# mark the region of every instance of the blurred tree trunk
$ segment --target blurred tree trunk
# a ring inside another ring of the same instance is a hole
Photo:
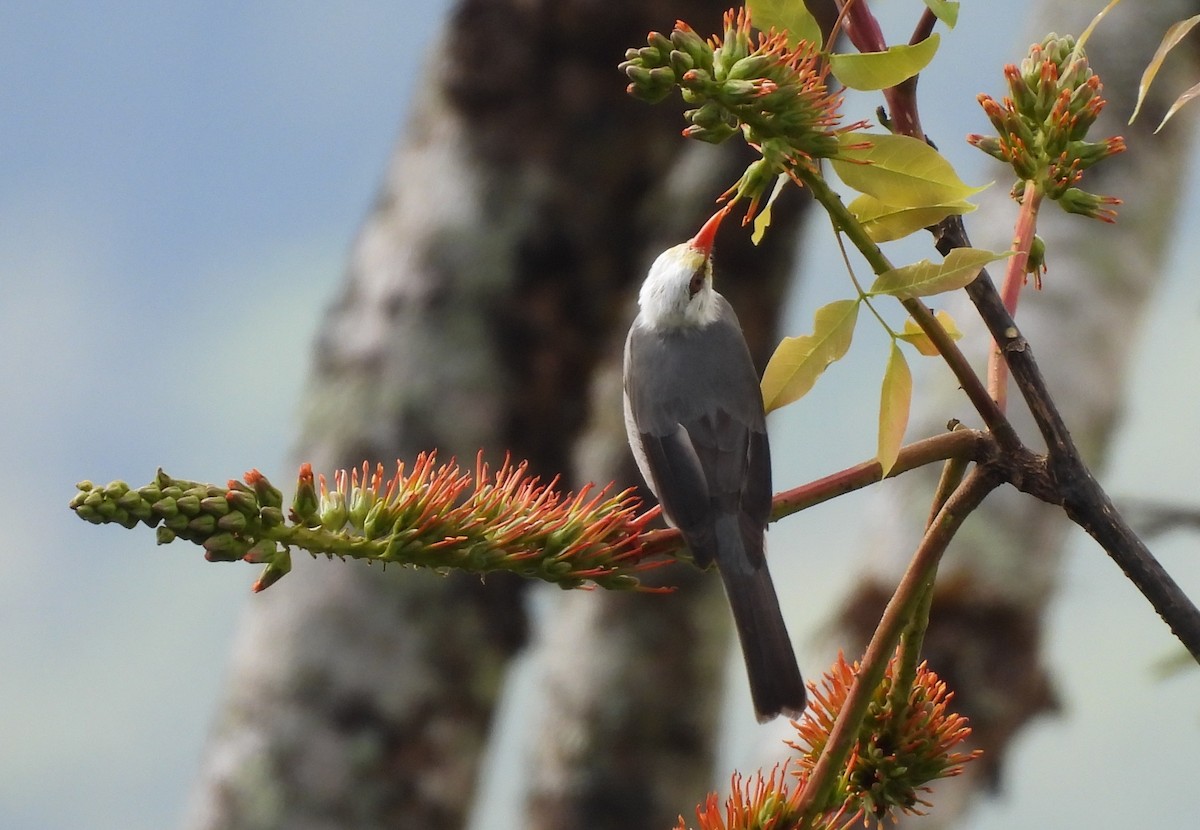
[[[719,31],[722,3],[677,0],[521,3],[510,0],[464,0],[454,9],[430,57],[406,134],[397,146],[377,203],[354,246],[341,290],[319,332],[296,455],[321,471],[379,461],[386,466],[432,448],[470,464],[479,448],[493,461],[509,450],[539,473],[572,479],[576,439],[588,427],[586,478],[609,479],[624,465],[624,436],[594,425],[620,416],[617,344],[631,317],[631,295],[654,251],[687,237],[713,208],[712,199],[736,176],[735,148],[708,148],[699,165],[680,169],[679,107],[646,105],[626,97],[617,65],[626,49],[681,16],[703,32]],[[299,561],[293,574],[253,602],[236,647],[228,696],[211,738],[186,824],[190,828],[459,828],[470,810],[480,755],[509,659],[527,641],[524,585],[512,580],[466,578],[395,569],[386,574],[351,563]],[[694,781],[710,767],[712,648],[700,646],[712,627],[682,625],[706,592],[684,591],[668,600],[652,596],[620,597],[620,615],[605,622],[624,681],[607,685],[603,704],[619,714],[624,743],[603,761],[612,776],[586,797],[608,792],[670,820],[679,805],[658,802],[664,780]],[[773,326],[791,252],[775,242],[725,272],[746,283],[730,290],[762,356]],[[642,714],[648,691],[675,720],[644,731],[629,717]],[[671,765],[642,769],[619,762],[665,743]],[[670,661],[673,684],[645,668],[648,649]],[[795,202],[778,213],[776,240],[787,240],[797,214]],[[643,626],[629,617],[668,618],[652,627],[671,636],[640,642]],[[613,719],[582,723],[584,732],[610,728]],[[603,806],[589,799],[577,806],[602,813]],[[690,581],[679,567],[668,578]],[[625,648],[641,650],[631,664]]]
[[[1200,11],[1197,0],[1166,0],[1152,4],[1117,8],[1095,31],[1086,47],[1089,59],[1103,81],[1109,104],[1092,136],[1126,135],[1131,150],[1086,173],[1084,185],[1090,191],[1121,196],[1126,203],[1115,226],[1067,215],[1048,202],[1042,211],[1039,232],[1046,242],[1050,270],[1041,292],[1027,291],[1017,319],[1036,354],[1065,420],[1092,469],[1101,469],[1120,414],[1134,331],[1167,261],[1183,182],[1187,175],[1191,137],[1181,120],[1157,136],[1150,135],[1172,99],[1195,80],[1195,41],[1184,41],[1192,50],[1192,67],[1174,55],[1133,127],[1126,126],[1140,76],[1168,25]],[[993,493],[958,535],[940,569],[925,655],[956,693],[955,706],[970,718],[975,741],[986,753],[959,778],[943,782],[932,799],[937,808],[919,826],[956,826],[975,793],[996,786],[1009,744],[1031,718],[1055,708],[1054,677],[1042,663],[1041,648],[1046,610],[1058,584],[1068,523],[1061,511],[1007,488]],[[842,636],[857,648],[869,637],[919,537],[937,471],[929,471],[923,480],[911,475],[885,486],[876,515],[884,517],[869,543],[872,562],[841,613]],[[1005,250],[1016,210],[1001,186],[966,223],[976,245]],[[919,396],[909,435],[922,436],[942,430],[948,418],[962,416],[965,401],[946,373],[937,373],[944,386],[939,393]],[[1082,1],[1040,3],[1028,39],[1037,42],[1049,31],[1080,33],[1100,6]],[[1010,415],[1028,441],[1037,436],[1018,393],[1010,392]],[[965,304],[954,316],[961,322],[976,316]],[[982,367],[986,345],[981,335],[974,345]],[[1095,567],[1114,567],[1097,548]],[[1011,62],[1017,63],[1026,46],[1017,45]]]

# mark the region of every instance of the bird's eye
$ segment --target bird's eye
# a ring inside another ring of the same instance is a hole
[[[705,280],[705,269],[702,265],[691,277],[688,288],[689,292],[689,297],[694,297],[699,290],[703,287]]]

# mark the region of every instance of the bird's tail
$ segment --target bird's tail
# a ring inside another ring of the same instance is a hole
[[[716,561],[731,608],[747,670],[753,703],[759,722],[765,722],[783,713],[798,718],[806,706],[806,692],[765,559],[755,566],[748,555],[738,516],[728,514],[719,517],[716,523]]]

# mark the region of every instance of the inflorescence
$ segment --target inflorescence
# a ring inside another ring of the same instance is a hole
[[[247,473],[242,481],[230,480],[225,487],[173,478],[160,470],[153,482],[136,490],[119,481],[102,487],[82,481],[69,506],[83,519],[97,524],[114,523],[130,528],[140,523],[155,528],[160,545],[180,538],[203,546],[208,561],[244,561],[267,565],[254,590],[266,588],[291,570],[290,547],[324,555],[480,573],[507,571],[573,588],[590,584],[612,589],[640,588],[637,573],[672,560],[648,557],[642,543],[656,510],[640,513],[641,502],[628,490],[611,496],[607,487],[595,493],[590,485],[575,494],[563,494],[528,474],[526,464],[505,463],[494,472],[479,458],[473,475],[462,472],[454,462],[437,466],[435,454],[420,454],[408,473],[399,461],[395,475],[386,478],[382,465],[335,473],[333,489],[306,464],[301,467],[292,507],[285,517],[282,494],[258,470]]]

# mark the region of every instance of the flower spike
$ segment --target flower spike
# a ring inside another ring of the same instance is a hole
[[[290,512],[284,517],[282,493],[255,469],[224,487],[174,479],[160,471],[154,483],[134,491],[121,481],[102,488],[82,481],[70,506],[81,518],[94,523],[116,523],[131,528],[141,523],[156,529],[160,544],[180,538],[203,546],[208,561],[246,561],[267,566],[254,589],[263,590],[291,570],[290,546],[323,555],[443,569],[454,568],[480,573],[508,571],[574,588],[590,584],[617,589],[642,589],[636,574],[672,560],[652,557],[642,546],[647,526],[658,511],[639,512],[642,503],[628,490],[612,495],[608,486],[597,490],[589,484],[574,495],[555,490],[557,479],[544,485],[528,473],[527,464],[507,460],[494,471],[478,455],[474,474],[463,472],[453,461],[438,466],[435,454],[420,454],[408,473],[399,461],[394,476],[386,477],[382,464],[334,472],[332,489],[325,476],[315,476],[309,463],[301,466]]]

